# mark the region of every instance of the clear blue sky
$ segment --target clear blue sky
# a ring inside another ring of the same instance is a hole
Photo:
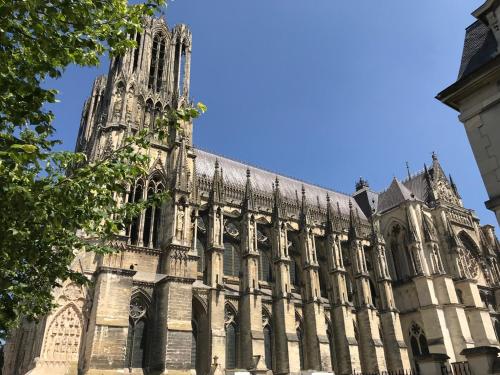
[[[434,99],[435,94],[455,81],[460,61],[465,28],[474,21],[470,13],[484,1],[478,0],[360,1],[316,0],[312,1],[282,0],[176,0],[167,7],[168,25],[182,22],[189,25],[193,33],[191,92],[193,98],[208,105],[209,110],[195,125],[195,144],[203,148],[268,169],[351,194],[356,179],[363,175],[375,191],[385,190],[394,175],[401,179],[406,176],[406,160],[413,172],[422,169],[424,162],[430,164],[431,152],[436,151],[446,172],[452,174],[467,207],[475,209],[483,223],[497,224],[494,215],[483,206],[487,195],[463,128],[455,112]],[[107,71],[107,63],[98,69],[70,68],[56,84],[61,91],[59,104],[55,108],[57,129],[65,148],[73,149],[83,102],[90,90],[93,77]]]

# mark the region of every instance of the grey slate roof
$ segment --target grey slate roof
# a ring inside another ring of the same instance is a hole
[[[461,63],[457,81],[465,77],[485,64],[493,58],[497,48],[497,42],[490,28],[482,22],[478,20],[466,29],[466,33]]]
[[[383,212],[397,206],[403,202],[409,200],[413,199],[411,191],[404,185],[398,180],[395,177],[387,190],[379,194],[377,212]]]
[[[416,198],[424,202],[427,202],[429,197],[428,198],[429,193],[427,185],[427,182],[425,178],[425,174],[423,172],[413,176],[409,180],[403,181],[403,185],[407,188],[413,193],[414,193]]]
[[[358,208],[358,211],[361,219],[366,219],[366,217],[354,199],[349,195],[341,193],[268,171],[258,168],[224,157],[195,148],[194,149],[196,156],[196,167],[197,175],[212,179],[213,175],[216,158],[223,172],[224,181],[227,183],[240,186],[244,186],[246,182],[246,169],[250,168],[252,186],[254,190],[269,194],[273,194],[273,187],[276,177],[278,177],[282,195],[290,200],[295,201],[298,194],[300,200],[302,186],[304,186],[308,203],[312,206],[317,206],[319,201],[321,207],[326,210],[326,198],[327,194],[330,196],[331,202],[335,210],[338,201],[342,214],[349,215],[349,200],[351,200],[354,209]]]

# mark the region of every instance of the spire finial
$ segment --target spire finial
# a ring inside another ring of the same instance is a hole
[[[326,198],[327,203],[330,203],[330,197],[327,191]]]
[[[215,160],[215,169],[218,169],[219,167],[219,162],[217,157]]]
[[[406,163],[406,167],[407,171],[408,179],[411,179],[411,176],[410,169],[408,161],[404,162]]]
[[[434,150],[433,152],[432,150],[432,159],[433,161],[437,161],[438,159],[437,155]]]
[[[250,169],[248,166],[246,170],[246,175],[247,179],[250,179],[251,174]]]
[[[277,190],[279,187],[279,180],[278,176],[276,176],[275,181],[275,186]]]

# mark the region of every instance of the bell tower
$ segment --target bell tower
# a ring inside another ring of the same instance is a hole
[[[129,37],[137,42],[136,48],[128,50],[125,54],[111,58],[108,75],[99,77],[95,80],[90,98],[85,102],[77,142],[76,150],[87,154],[90,159],[98,158],[104,153],[117,147],[128,133],[132,135],[145,128],[154,131],[156,121],[166,110],[179,108],[189,103],[190,71],[192,34],[186,25],[178,25],[170,29],[163,18],[147,18],[141,31]],[[187,145],[191,146],[192,134],[192,124],[184,124],[181,132],[186,139]],[[153,142],[153,147],[158,143],[169,143],[179,141],[178,136],[179,129],[173,129],[168,138],[159,142]]]

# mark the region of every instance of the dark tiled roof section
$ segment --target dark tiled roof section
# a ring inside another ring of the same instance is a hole
[[[403,182],[403,185],[407,188],[413,193],[414,193],[416,198],[424,202],[427,202],[429,193],[426,178],[425,180],[425,175],[423,172],[418,174]]]
[[[342,214],[349,215],[349,200],[351,200],[354,208],[359,210],[360,218],[366,219],[365,215],[356,202],[351,196],[278,174],[244,164],[234,160],[194,148],[196,156],[196,170],[198,175],[212,178],[214,170],[215,160],[217,159],[223,172],[224,181],[232,185],[244,186],[246,182],[246,171],[248,167],[251,172],[251,180],[254,190],[269,194],[273,194],[273,185],[277,176],[279,179],[281,194],[290,200],[295,201],[298,194],[300,200],[302,186],[304,186],[307,200],[310,206],[317,206],[319,201],[320,206],[325,209],[327,204],[326,199],[328,193],[335,210],[338,201]]]
[[[466,29],[466,33],[460,69],[457,80],[459,80],[465,77],[485,64],[493,58],[497,50],[497,41],[489,27],[482,22],[478,20]]]
[[[379,194],[368,189],[364,189],[360,191],[355,193],[354,197],[356,201],[366,217],[371,217],[372,213],[372,210],[377,210],[378,202],[379,198]]]
[[[400,204],[405,201],[413,199],[411,191],[398,180],[395,177],[387,190],[379,194],[377,212],[381,213],[399,205]]]

